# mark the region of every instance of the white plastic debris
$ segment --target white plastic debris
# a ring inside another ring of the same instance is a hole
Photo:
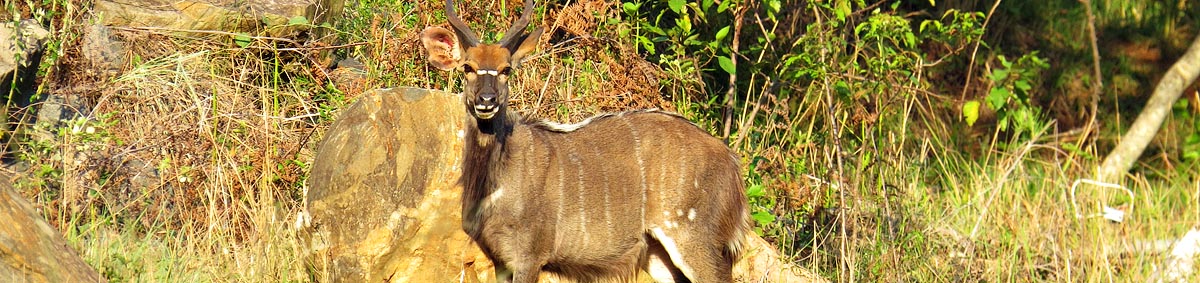
[[[1104,206],[1103,211],[1103,216],[1104,218],[1114,222],[1119,222],[1117,223],[1123,222],[1126,212],[1120,209],[1108,206]]]

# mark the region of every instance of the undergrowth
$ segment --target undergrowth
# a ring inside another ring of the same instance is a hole
[[[994,11],[958,0],[942,4],[854,1],[698,1],[656,0],[622,3],[594,0],[558,4],[540,3],[534,21],[549,26],[541,48],[513,79],[513,107],[525,115],[570,123],[598,113],[652,107],[678,111],[729,143],[741,156],[757,231],[794,263],[836,281],[937,282],[986,281],[1143,281],[1163,262],[1162,251],[1146,250],[1147,243],[1177,238],[1200,221],[1200,138],[1194,101],[1179,101],[1151,156],[1116,190],[1085,181],[1129,118],[1120,116],[1128,100],[1109,89],[1100,100],[1104,127],[1081,129],[1074,104],[1093,79],[1065,65],[1089,64],[1087,58],[1052,59],[1086,48],[1086,37],[1062,32],[1014,40],[994,33],[1034,20],[1018,12],[1038,6],[1023,2]],[[456,91],[458,78],[433,71],[423,59],[417,36],[423,28],[444,23],[441,2],[351,0],[327,37],[289,40],[252,33],[111,28],[113,36],[127,43],[126,64],[108,71],[82,54],[81,42],[91,23],[87,1],[53,0],[40,2],[6,1],[5,23],[28,17],[50,26],[52,37],[38,75],[37,97],[68,94],[92,105],[77,119],[54,123],[27,123],[38,106],[10,112],[5,172],[19,176],[17,186],[109,281],[260,282],[312,281],[290,225],[303,202],[305,176],[316,144],[339,111],[370,89],[402,85]],[[1100,23],[1115,30],[1152,30],[1160,36],[1195,30],[1190,7],[1097,0]],[[510,0],[461,4],[463,19],[479,30],[498,30],[512,20]],[[1105,80],[1144,76],[1133,62],[1105,62],[1115,73]],[[1079,22],[1078,2],[1051,3]],[[1106,207],[1127,213],[1119,222],[1099,217]],[[325,57],[356,59],[363,70],[341,67],[352,65]],[[1074,25],[1072,21],[1052,22],[1038,28]],[[1072,43],[1037,45],[1022,40]],[[1131,10],[1153,11],[1140,19]]]

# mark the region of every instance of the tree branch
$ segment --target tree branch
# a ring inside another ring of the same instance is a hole
[[[1193,40],[1187,51],[1167,72],[1156,87],[1152,96],[1133,124],[1117,146],[1105,159],[1102,164],[1097,170],[1097,179],[1107,182],[1114,182],[1123,176],[1132,166],[1158,131],[1166,117],[1170,113],[1171,105],[1181,96],[1184,89],[1195,80],[1200,72],[1200,35]]]

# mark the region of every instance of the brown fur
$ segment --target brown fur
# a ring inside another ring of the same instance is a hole
[[[507,72],[534,48],[540,28],[529,35],[514,27],[499,44],[479,44],[450,9],[448,13],[459,41],[441,42],[449,30],[428,28],[423,36],[432,64],[443,69],[459,69],[466,72],[463,97],[468,111],[461,182],[464,187],[463,228],[495,263],[503,282],[510,270],[515,283],[532,283],[542,270],[585,281],[633,281],[639,269],[682,282],[732,282],[731,266],[739,258],[741,241],[750,224],[737,157],[720,141],[678,115],[653,110],[624,112],[598,116],[576,125],[561,125],[549,122],[527,121],[507,110]],[[463,48],[461,61],[445,62],[454,48]],[[525,11],[532,11],[532,0],[527,0]],[[666,269],[654,269],[662,262]]]

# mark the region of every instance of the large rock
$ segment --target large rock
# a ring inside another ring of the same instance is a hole
[[[87,265],[59,234],[55,229],[48,225],[32,207],[30,203],[12,190],[9,178],[0,178],[0,219],[4,219],[0,229],[0,282],[107,282],[93,268]]]
[[[460,200],[461,188],[455,185],[461,146],[460,135],[465,114],[458,95],[419,89],[402,88],[376,91],[365,95],[343,113],[327,132],[318,150],[308,182],[307,209],[312,218],[309,242],[314,252],[309,261],[326,282],[446,282],[449,278],[476,277],[478,271],[490,271],[490,267],[476,266],[475,262],[487,262],[461,229]]]
[[[461,229],[461,187],[456,185],[461,155],[464,109],[459,95],[423,89],[400,88],[370,92],[343,112],[329,130],[316,155],[308,182],[307,215],[301,217],[302,237],[310,252],[308,260],[323,282],[492,282],[494,277],[492,265]],[[748,253],[734,270],[739,282],[824,282],[819,277],[783,262],[770,244],[753,234],[748,237]]]
[[[33,93],[36,73],[44,50],[44,44],[49,36],[49,32],[32,19],[15,22],[8,22],[0,24],[0,93],[10,101],[21,107],[27,106],[30,102],[30,97]],[[17,87],[14,97],[7,97],[13,86]],[[8,103],[4,103],[6,108]]]
[[[291,26],[284,28],[291,18],[304,17],[311,23],[324,23],[341,14],[345,0],[252,0],[248,1],[232,0],[100,0],[95,2],[93,11],[101,15],[102,24],[113,26],[153,27],[170,29],[193,30],[251,31],[262,25],[283,28],[272,34],[286,33],[305,26]]]
[[[10,126],[15,123],[7,120],[15,110],[9,108],[14,107],[20,109],[29,106],[36,91],[36,75],[44,50],[44,45],[50,33],[33,19],[14,22],[8,22],[0,24],[0,99],[0,142],[6,143],[12,136]]]

